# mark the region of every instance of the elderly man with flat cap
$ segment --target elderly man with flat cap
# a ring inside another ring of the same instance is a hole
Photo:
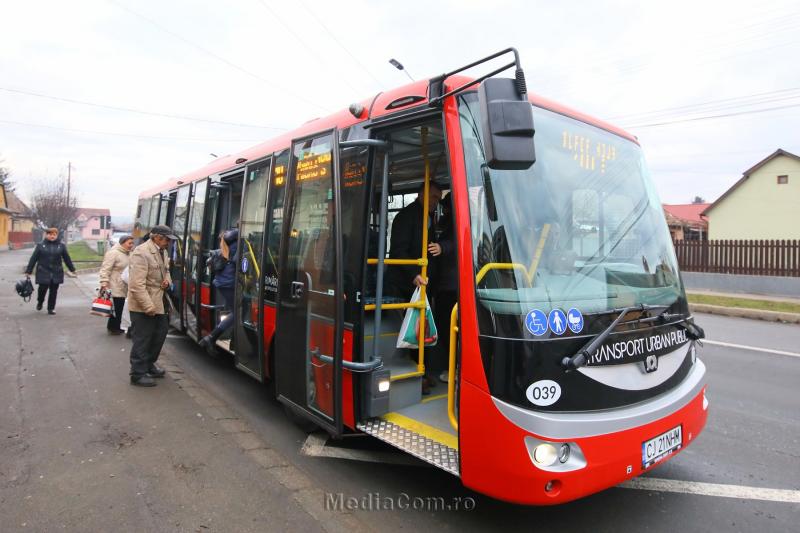
[[[162,378],[166,372],[155,364],[167,335],[169,325],[167,312],[168,308],[165,304],[165,292],[172,284],[164,252],[171,241],[177,239],[170,227],[163,225],[156,225],[151,229],[149,240],[135,248],[129,258],[129,275],[128,300],[133,332],[130,356],[130,380],[133,385],[148,387],[155,386],[154,378]]]

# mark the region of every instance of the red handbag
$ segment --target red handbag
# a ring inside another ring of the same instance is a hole
[[[93,300],[90,311],[90,314],[108,318],[114,315],[114,308],[110,290],[101,288],[99,291],[98,296]]]

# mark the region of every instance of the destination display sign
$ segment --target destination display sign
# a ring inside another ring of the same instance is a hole
[[[586,135],[577,134],[566,130],[562,131],[562,148],[571,152],[575,162],[580,168],[593,171],[598,170],[602,173],[606,171],[607,164],[617,159],[617,150],[615,146],[606,142],[600,142]]]
[[[303,158],[297,161],[297,180],[300,181],[322,179],[330,176],[331,170],[332,153],[329,151],[316,154],[311,153],[303,155]]]
[[[275,186],[281,186],[285,183],[286,175],[286,165],[275,165],[273,172],[273,182]]]

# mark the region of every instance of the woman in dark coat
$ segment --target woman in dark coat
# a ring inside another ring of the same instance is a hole
[[[68,253],[66,245],[61,242],[56,228],[49,228],[45,234],[45,239],[37,245],[30,259],[25,271],[26,275],[30,276],[36,266],[35,280],[38,285],[37,311],[42,309],[45,297],[49,291],[47,310],[49,315],[54,315],[58,289],[59,285],[64,282],[64,272],[62,264],[62,259],[73,276],[75,272],[75,268]]]

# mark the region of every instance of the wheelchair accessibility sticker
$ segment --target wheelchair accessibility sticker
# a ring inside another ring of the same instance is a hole
[[[542,336],[547,332],[548,324],[547,316],[540,309],[532,309],[526,316],[525,321],[525,325],[528,331],[535,336]]]

